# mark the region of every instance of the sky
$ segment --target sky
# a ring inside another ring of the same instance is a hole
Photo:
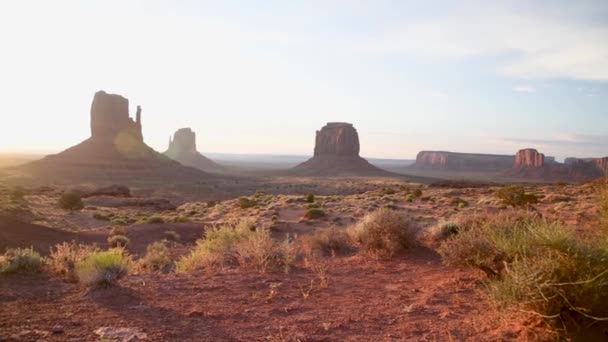
[[[144,142],[161,152],[166,150],[170,134],[181,127],[191,127],[196,133],[200,152],[312,155],[315,133],[328,121],[353,122],[359,133],[363,157],[411,159],[421,150],[513,154],[519,149],[531,147],[558,158],[608,156],[608,1],[444,1],[346,0],[233,1],[81,0],[1,0],[0,11],[0,152],[56,153],[89,137],[89,112],[93,94],[99,89],[129,97],[133,117],[136,105],[142,105]]]

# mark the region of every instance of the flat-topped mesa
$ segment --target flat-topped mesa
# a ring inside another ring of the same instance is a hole
[[[450,152],[444,151],[422,151],[417,154],[416,162],[412,167],[417,169],[443,171],[503,171],[512,167],[514,162],[514,155],[500,155]]]
[[[599,170],[600,170],[606,175],[608,175],[608,157],[604,157],[602,158],[597,158],[593,160],[593,162]]]
[[[315,143],[314,156],[349,156],[358,157],[360,149],[359,139],[357,131],[351,123],[335,122],[329,122],[316,133],[316,139]]]
[[[137,106],[136,121],[129,117],[129,101],[121,95],[109,94],[104,91],[98,91],[95,95],[91,107],[91,138],[95,140],[113,140],[120,135],[127,135],[134,138],[139,141],[143,142],[142,128],[141,123],[141,107]]]
[[[545,158],[544,154],[540,153],[535,149],[523,149],[518,151],[515,157],[515,161],[514,168],[520,168],[522,167],[527,168],[542,168],[545,164]]]
[[[172,141],[170,137],[169,144],[168,153],[173,153],[177,154],[186,153],[192,153],[196,152],[196,133],[189,128],[181,128],[174,133],[173,139]]]

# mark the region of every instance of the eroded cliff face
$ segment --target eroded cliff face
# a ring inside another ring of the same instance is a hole
[[[359,156],[360,146],[358,133],[351,123],[333,122],[329,122],[316,133],[314,156],[310,159],[289,170],[289,174],[308,176],[326,176],[349,175],[380,176],[386,176],[391,174],[387,171],[377,168],[364,159]]]
[[[141,107],[138,107],[135,121],[129,117],[129,100],[119,95],[109,94],[104,91],[98,91],[94,96],[91,108],[91,138],[98,140],[113,140],[122,135],[128,135],[132,138],[138,141],[143,142],[142,128],[141,123]]]
[[[517,168],[523,167],[526,168],[542,168],[545,164],[545,158],[544,154],[540,153],[535,149],[529,149],[525,149],[519,150],[515,156],[515,162],[514,167]]]
[[[205,171],[218,173],[224,171],[223,167],[199,153],[196,147],[196,133],[189,128],[181,128],[175,132],[172,141],[170,137],[168,150],[163,154],[184,165],[192,167]]]
[[[412,167],[417,169],[421,169],[441,171],[479,171],[477,172],[503,171],[508,169],[514,164],[514,156],[504,155],[476,154],[447,152],[445,151],[422,151],[417,154],[416,162]]]
[[[328,156],[333,155],[358,157],[360,149],[358,134],[352,124],[339,122],[329,122],[316,133],[316,139],[315,143],[314,156]]]

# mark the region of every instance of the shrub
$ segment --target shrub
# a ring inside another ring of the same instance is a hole
[[[317,219],[325,216],[325,212],[321,209],[317,208],[311,208],[305,213],[304,217],[308,219]]]
[[[24,188],[19,186],[12,189],[11,190],[9,195],[12,202],[20,202],[25,200],[25,198],[26,192]]]
[[[198,240],[197,244],[190,254],[180,259],[176,265],[177,271],[186,271],[198,269],[216,269],[231,265],[249,266],[264,271],[271,266],[284,265],[292,259],[289,254],[289,249],[285,243],[280,243],[272,239],[268,230],[261,229],[255,230],[250,221],[244,220],[235,225],[224,225],[206,230],[204,238]]]
[[[586,240],[576,236],[575,230],[556,222],[551,222],[532,216],[497,215],[497,217],[463,228],[459,234],[446,242],[438,249],[447,265],[468,266],[480,269],[490,276],[487,281],[487,287],[493,299],[501,306],[515,306],[523,310],[534,312],[548,318],[563,318],[568,315],[576,319],[591,320],[598,317],[608,317],[608,308],[598,304],[608,302],[608,249],[605,242]]]
[[[92,253],[96,252],[97,248],[93,246],[78,244],[73,240],[71,243],[65,242],[55,245],[51,250],[48,263],[52,271],[63,276],[72,281],[76,281],[77,279],[75,272],[75,267],[77,263],[85,258]]]
[[[353,251],[354,247],[353,241],[348,233],[345,229],[341,229],[333,227],[315,230],[313,233],[300,237],[300,247],[304,253],[308,255],[315,254],[325,255],[346,254]]]
[[[447,222],[434,227],[431,232],[432,238],[437,241],[442,241],[452,237],[458,234],[461,229],[459,224],[451,222]]]
[[[469,203],[465,200],[460,198],[453,198],[450,203],[452,204],[450,205],[456,206],[460,208],[468,207]]]
[[[110,217],[104,214],[96,212],[96,213],[93,214],[93,218],[99,220],[110,221]]]
[[[416,244],[416,233],[413,227],[407,222],[402,214],[396,211],[382,208],[369,214],[360,222],[351,229],[351,233],[355,241],[362,247],[363,251],[368,252],[377,256],[389,258],[397,253],[413,246]]]
[[[394,189],[390,188],[384,188],[382,192],[382,194],[387,195],[391,195],[396,193],[396,191]]]
[[[169,240],[170,241],[179,241],[181,237],[180,236],[176,231],[172,230],[168,231],[165,231],[163,235],[164,235],[165,239]]]
[[[117,248],[92,253],[83,259],[76,263],[76,274],[79,281],[84,284],[90,286],[110,286],[114,285],[123,277],[128,273],[130,263],[130,259],[127,257],[122,249]]]
[[[417,189],[411,194],[416,198],[422,197],[423,193],[421,189]]]
[[[130,224],[128,218],[122,217],[116,217],[111,220],[111,224],[117,226],[122,226]]]
[[[147,218],[146,223],[151,224],[161,224],[165,222],[165,220],[160,216],[153,215],[153,216],[148,217],[148,220]]]
[[[126,235],[126,231],[124,227],[120,226],[113,226],[110,232],[110,236],[122,235]]]
[[[305,200],[307,201],[305,202],[311,203],[315,202],[315,195],[311,193],[307,195]]]
[[[315,202],[311,203],[308,203],[306,207],[310,209],[315,208],[319,208],[321,207],[319,203]]]
[[[208,201],[207,203],[206,201],[206,206],[207,208],[211,208],[215,206],[216,206],[217,202],[215,201]]]
[[[32,272],[36,272],[40,271],[44,264],[44,260],[39,253],[35,251],[31,248],[26,248],[8,249],[0,259],[0,273]]]
[[[499,189],[495,194],[497,198],[501,200],[503,204],[512,206],[513,207],[523,207],[538,203],[538,197],[535,195],[526,193],[524,187],[520,186],[509,186]]]
[[[122,248],[127,247],[130,242],[129,238],[123,235],[114,235],[110,236],[107,240],[108,244],[111,248],[121,247]]]
[[[146,249],[146,253],[144,257],[139,261],[139,265],[142,269],[152,271],[156,271],[165,270],[169,268],[172,262],[169,253],[169,249],[167,246],[165,241],[157,241],[153,243],[148,245]]]
[[[257,205],[258,204],[256,200],[253,200],[247,197],[243,196],[244,197],[240,197],[238,201],[239,205],[240,208],[244,209],[251,208]]]
[[[67,192],[62,194],[60,198],[58,203],[60,208],[67,210],[81,210],[84,206],[79,193],[74,191],[70,191],[72,192]]]

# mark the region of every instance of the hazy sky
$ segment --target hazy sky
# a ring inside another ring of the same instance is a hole
[[[384,1],[380,0],[186,1],[97,1],[1,0],[0,9],[0,151],[57,152],[89,137],[89,109],[94,92],[101,89],[128,97],[132,108],[143,106],[144,141],[159,151],[166,150],[169,135],[179,128],[190,127],[197,132],[198,150],[214,152],[312,154],[315,131],[329,121],[351,121],[359,130],[363,157],[413,158],[420,149],[513,154],[523,147],[534,147],[559,158],[570,156],[608,156],[608,1]]]

